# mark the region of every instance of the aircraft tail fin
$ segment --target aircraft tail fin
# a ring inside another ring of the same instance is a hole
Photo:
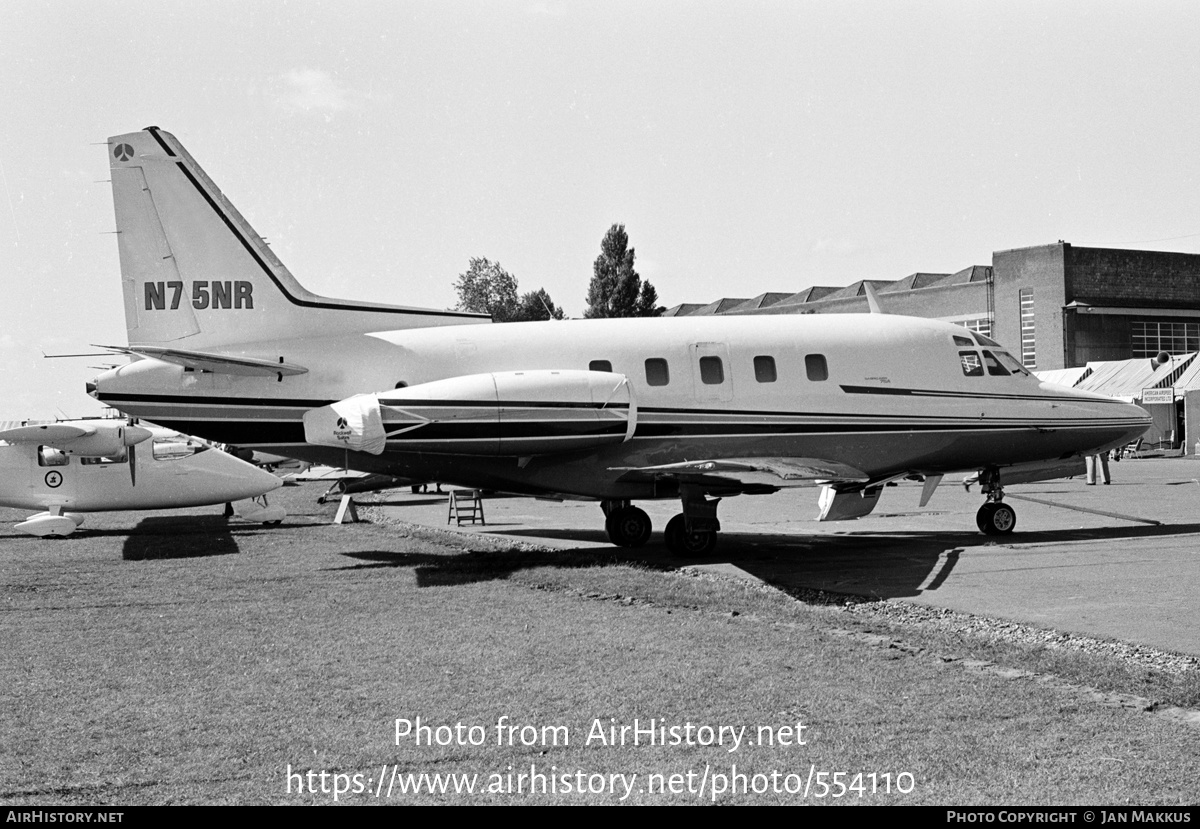
[[[335,335],[488,321],[482,315],[327,299],[303,288],[254,229],[226,198],[174,136],[154,126],[138,132],[112,137],[108,142],[129,345],[172,345],[194,350],[268,340]]]

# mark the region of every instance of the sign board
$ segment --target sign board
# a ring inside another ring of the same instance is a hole
[[[1141,398],[1143,404],[1171,404],[1174,400],[1174,392],[1173,388],[1156,388],[1152,389],[1144,389]]]

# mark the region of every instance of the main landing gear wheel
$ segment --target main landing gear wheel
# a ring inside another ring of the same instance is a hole
[[[977,513],[977,525],[982,532],[989,535],[1008,535],[1015,529],[1017,519],[1014,509],[1003,502],[986,502]]]
[[[642,546],[649,539],[652,529],[651,521],[648,515],[638,507],[626,506],[611,511],[606,519],[605,527],[611,541],[618,546],[632,548]]]
[[[668,548],[672,553],[682,556],[706,556],[714,550],[717,540],[717,533],[711,530],[687,531],[684,516],[679,513],[669,521],[665,529],[665,541]]]

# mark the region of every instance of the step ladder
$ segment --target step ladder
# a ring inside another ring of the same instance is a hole
[[[452,490],[449,494],[449,508],[447,524],[455,520],[460,527],[464,522],[485,524],[482,494],[480,490]]]

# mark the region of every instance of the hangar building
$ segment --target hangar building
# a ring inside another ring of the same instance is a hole
[[[991,265],[973,265],[953,274],[916,273],[895,281],[869,280],[885,312],[944,319],[991,336],[1011,349],[1029,369],[1050,370],[1084,366],[1090,362],[1153,357],[1163,351],[1176,355],[1200,351],[1200,254],[1076,247],[1061,240],[1054,244],[994,252]],[[811,286],[798,293],[767,293],[751,299],[723,298],[704,304],[686,304],[669,309],[665,315],[838,313],[867,311],[863,281],[844,287]]]

